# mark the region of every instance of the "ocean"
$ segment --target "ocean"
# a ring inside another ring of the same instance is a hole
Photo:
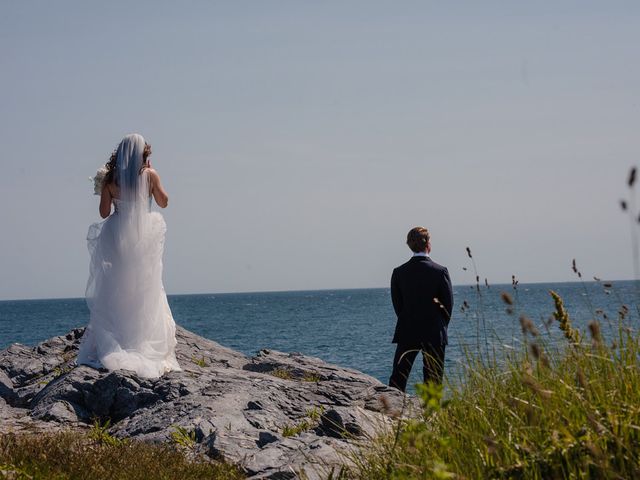
[[[396,321],[388,289],[359,289],[355,290],[335,290],[218,294],[170,295],[168,299],[177,324],[200,335],[252,356],[262,349],[298,352],[318,357],[328,362],[357,369],[387,383],[395,346],[390,343]],[[464,366],[470,352],[517,347],[522,341],[519,317],[524,314],[534,322],[543,337],[550,343],[562,342],[562,337],[556,322],[550,321],[555,306],[548,290],[554,290],[561,295],[575,326],[586,333],[589,320],[598,318],[605,336],[617,332],[623,304],[628,310],[622,322],[637,329],[639,318],[640,283],[629,281],[521,284],[514,290],[513,285],[473,286],[454,286],[455,307],[449,329],[449,345],[446,352],[445,374],[454,378]],[[84,299],[56,299],[0,301],[0,350],[16,342],[32,345],[51,337],[85,325],[88,320],[88,310]],[[501,298],[501,292],[508,292],[515,301],[512,314],[507,312],[507,306]],[[416,361],[409,384],[420,381],[421,365]],[[469,306],[461,311],[465,300]]]

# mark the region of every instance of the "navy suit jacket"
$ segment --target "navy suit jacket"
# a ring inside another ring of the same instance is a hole
[[[394,269],[391,279],[391,294],[394,309],[398,319],[392,342],[407,345],[414,344],[418,346],[425,343],[433,345],[444,345],[448,343],[447,329],[450,319],[453,306],[453,292],[448,270],[427,257],[415,256],[404,264]],[[434,298],[438,299],[439,303],[435,302]]]

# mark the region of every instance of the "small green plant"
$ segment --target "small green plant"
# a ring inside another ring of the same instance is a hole
[[[58,378],[67,373],[68,373],[74,369],[71,365],[66,365],[62,367],[55,367],[53,371],[54,375],[54,378]]]
[[[268,373],[275,377],[286,380],[293,380],[294,377],[292,372],[291,371],[287,369],[282,367],[278,367]]]
[[[190,450],[194,449],[196,445],[196,434],[194,429],[188,430],[181,426],[175,426],[173,431],[171,433],[171,438],[174,443],[175,444]]]
[[[310,372],[305,372],[301,380],[305,382],[309,382],[316,383],[321,381],[321,377],[318,374]]]
[[[59,378],[65,374],[73,370],[74,367],[71,365],[65,365],[63,366],[57,366],[50,372],[54,375],[52,380],[43,379],[38,382],[38,385],[48,385],[51,381]],[[39,378],[45,376],[45,374],[41,374],[34,378]]]
[[[324,408],[323,406],[317,407],[314,406],[306,411],[306,417],[313,421],[318,422],[319,422],[324,412]]]
[[[424,411],[424,415],[427,419],[431,415],[441,410],[441,408],[446,407],[447,403],[442,401],[443,395],[443,388],[440,384],[429,382],[428,384],[420,383],[416,385],[416,394],[420,400]]]
[[[105,421],[101,423],[99,419],[95,419],[93,424],[89,432],[89,438],[97,442],[102,445],[113,446],[120,446],[126,444],[127,440],[117,438],[111,435],[108,431],[111,425],[110,418]]]
[[[305,412],[305,418],[296,424],[283,427],[282,435],[285,437],[295,436],[301,433],[312,429],[318,426],[322,415],[324,412],[324,406],[313,407]]]
[[[309,430],[312,428],[312,424],[306,419],[302,419],[299,423],[292,425],[287,425],[283,427],[282,434],[285,437],[290,437],[295,436],[301,433]]]
[[[345,480],[351,478],[349,474],[350,470],[345,466],[340,466],[339,468],[335,467],[332,467],[328,474],[327,480]]]
[[[61,357],[64,363],[67,363],[74,359],[75,355],[76,357],[76,353],[74,350],[70,350],[63,353],[62,353]]]
[[[208,366],[207,362],[203,354],[200,359],[199,357],[198,359],[194,354],[191,359],[192,363],[193,363],[198,366],[204,368]]]

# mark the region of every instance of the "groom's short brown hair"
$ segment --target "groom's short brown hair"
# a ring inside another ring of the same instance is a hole
[[[430,235],[428,229],[421,227],[414,227],[408,232],[407,237],[407,244],[411,250],[415,253],[421,252],[425,251],[430,240]]]

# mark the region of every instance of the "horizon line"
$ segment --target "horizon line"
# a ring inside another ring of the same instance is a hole
[[[328,292],[333,291],[388,290],[388,286],[383,287],[361,287],[339,288],[296,289],[268,290],[222,292],[171,293],[167,293],[167,297],[178,296],[217,295],[267,294],[280,293]],[[565,284],[596,283],[629,282],[640,281],[637,279],[621,279],[607,280],[603,279],[597,280],[590,280],[552,281],[536,281],[524,283],[518,283],[518,286],[548,284]],[[38,298],[30,297],[26,298],[0,299],[0,302],[42,301],[55,300],[76,300],[83,299],[86,297],[81,296],[79,297],[44,297]],[[489,283],[488,288],[482,281],[479,285],[485,290],[495,287],[506,286],[513,289],[513,283]],[[454,284],[453,288],[475,287],[477,283],[464,283],[462,284]]]

